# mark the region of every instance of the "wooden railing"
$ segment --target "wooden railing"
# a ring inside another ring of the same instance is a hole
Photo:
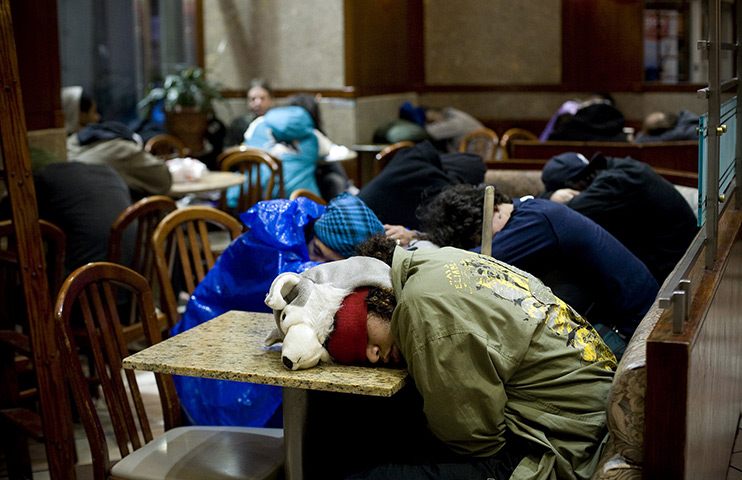
[[[550,141],[545,142],[522,140],[514,140],[513,145],[513,160],[540,160],[544,161],[562,153],[569,152],[583,153],[589,160],[595,153],[599,152],[606,156],[619,157],[630,157],[636,160],[649,164],[660,174],[674,184],[694,187],[698,186],[698,141],[663,142],[651,143],[602,142]],[[501,168],[494,161],[490,168]]]
[[[644,478],[726,478],[742,405],[742,358],[739,354],[742,343],[742,263],[742,210],[732,208],[731,197],[720,220],[717,259],[711,269],[705,268],[705,251],[708,246],[702,232],[676,270],[680,276],[689,280],[687,290],[680,288],[675,290],[679,296],[663,313],[648,339],[646,346],[647,379],[645,405]],[[676,280],[670,277],[664,285],[676,288]],[[681,322],[679,334],[676,325]]]

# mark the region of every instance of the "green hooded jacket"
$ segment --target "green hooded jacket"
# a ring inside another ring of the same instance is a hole
[[[392,269],[392,282],[398,304],[394,312],[391,325],[393,335],[424,402],[424,410],[430,430],[456,453],[478,457],[491,456],[504,446],[506,431],[528,441],[533,447],[513,473],[511,479],[588,479],[595,469],[607,438],[605,422],[605,402],[616,365],[614,356],[589,323],[558,298],[535,277],[492,258],[448,247],[439,250],[395,251]]]

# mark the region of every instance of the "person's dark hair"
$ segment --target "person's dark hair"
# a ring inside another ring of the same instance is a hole
[[[391,266],[394,252],[396,245],[395,241],[383,233],[379,233],[370,237],[361,243],[356,245],[355,248],[356,253],[360,256],[372,257],[384,261],[387,265]]]
[[[367,307],[367,312],[373,312],[377,314],[384,320],[390,320],[394,309],[396,306],[396,299],[394,296],[392,289],[378,287],[370,288],[368,295],[365,300]]]
[[[88,112],[91,108],[95,100],[87,91],[83,90],[80,99],[80,112]]]
[[[309,113],[314,123],[316,129],[323,133],[322,124],[320,115],[319,106],[314,95],[306,93],[298,93],[287,98],[287,104],[289,105],[302,107]]]
[[[604,169],[588,169],[588,171],[579,174],[572,178],[565,181],[563,186],[566,188],[570,188],[581,191],[586,189],[593,181]]]
[[[451,246],[468,250],[481,244],[483,213],[484,192],[487,185],[456,184],[447,187],[428,203],[418,208],[416,214],[420,221],[421,229],[432,242],[440,246]],[[495,185],[494,204],[509,203],[510,199],[499,191]]]
[[[254,87],[258,87],[262,88],[268,92],[271,97],[274,97],[274,93],[267,80],[260,78],[256,78],[251,80],[250,85],[248,91]]]
[[[370,237],[362,243],[356,245],[355,249],[358,255],[376,258],[391,266],[394,252],[396,245],[395,241],[383,233],[379,233]],[[366,299],[367,311],[376,313],[382,318],[386,320],[390,320],[393,311],[396,306],[396,300],[391,289],[374,287],[370,289],[369,293]]]

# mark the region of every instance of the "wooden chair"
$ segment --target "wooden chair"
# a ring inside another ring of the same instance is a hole
[[[14,226],[10,220],[0,222],[0,311],[0,421],[3,431],[2,442],[9,473],[11,477],[31,476],[31,463],[28,448],[28,438],[45,443],[41,416],[35,404],[38,399],[34,354],[30,337],[29,321],[26,317],[24,295],[20,286],[20,271]],[[55,297],[63,281],[66,244],[66,235],[60,228],[47,221],[39,220],[50,295]]]
[[[528,130],[521,128],[510,128],[504,132],[500,140],[500,144],[503,160],[513,158],[512,142],[515,140],[529,140],[538,141],[538,136]]]
[[[88,440],[92,457],[94,480],[115,479],[169,478],[190,479],[230,479],[234,478],[273,479],[283,475],[284,451],[282,430],[262,428],[182,426],[180,407],[172,377],[165,374],[155,374],[164,421],[164,433],[156,437],[143,401],[135,371],[122,369],[122,360],[129,354],[116,307],[116,296],[125,291],[136,306],[148,346],[161,341],[151,289],[145,278],[127,267],[107,262],[96,262],[80,267],[69,276],[61,288],[54,310],[54,319],[63,364]],[[81,315],[90,339],[96,371],[102,372],[101,387],[122,459],[116,463],[111,462],[106,436],[88,388],[70,322],[72,315]]]
[[[388,146],[376,154],[374,165],[374,176],[377,176],[386,166],[398,152],[400,150],[404,148],[410,147],[415,145],[415,143],[411,141],[401,141]]]
[[[161,290],[161,303],[163,310],[168,317],[170,328],[179,321],[178,300],[181,291],[185,291],[188,295],[192,294],[196,286],[214,265],[217,257],[226,247],[213,245],[216,234],[221,233],[227,236],[230,242],[239,236],[243,230],[242,224],[232,216],[213,207],[193,206],[176,210],[167,215],[158,225],[152,236],[152,243],[156,267]]]
[[[321,205],[328,205],[328,202],[323,198],[319,196],[310,190],[306,189],[297,189],[290,193],[289,199],[293,200],[299,197],[304,197],[308,198]]]
[[[14,305],[20,306],[21,310],[23,301],[7,296],[15,294],[13,284],[17,282],[19,271],[17,252],[15,241],[15,230],[11,220],[0,221],[0,304],[2,319],[19,318],[23,313],[17,310],[6,310]],[[45,220],[39,220],[43,246],[46,262],[49,291],[55,296],[64,278],[64,268],[66,245],[66,235],[59,227]],[[0,322],[0,329],[8,326]]]
[[[241,144],[229,148],[225,150],[218,155],[217,156],[215,161],[217,166],[220,166],[223,160],[228,156],[235,153],[243,152],[251,148],[243,144]]]
[[[490,162],[494,160],[499,144],[499,139],[496,133],[492,130],[488,128],[482,128],[470,132],[463,138],[459,146],[459,151],[479,154],[482,158],[484,162]]]
[[[113,263],[122,264],[122,247],[124,236],[127,230],[136,228],[134,235],[134,248],[130,266],[135,271],[145,277],[153,289],[156,306],[159,306],[160,288],[155,271],[154,253],[152,246],[152,236],[160,221],[168,214],[177,209],[177,205],[171,197],[163,196],[151,196],[144,198],[133,204],[119,215],[112,225],[109,238],[108,261]],[[128,343],[143,339],[142,325],[136,321],[136,311],[132,309],[129,316],[129,320],[124,322],[123,331]],[[160,313],[161,326],[165,327],[168,323],[165,315]]]
[[[145,144],[144,150],[161,159],[182,158],[190,155],[190,151],[182,141],[173,135],[167,134],[160,134],[152,136]]]
[[[240,187],[241,191],[236,209],[237,213],[244,212],[259,201],[275,198],[285,198],[285,191],[283,175],[282,162],[263,150],[247,148],[242,148],[223,157],[219,165],[221,171],[236,171],[242,173],[246,176],[246,182]],[[278,189],[277,195],[273,196],[276,185]],[[268,178],[263,185],[263,179],[267,174]]]

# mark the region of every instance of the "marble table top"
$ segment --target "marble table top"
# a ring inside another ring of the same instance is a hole
[[[167,193],[172,196],[180,196],[193,193],[199,193],[220,190],[234,186],[240,185],[246,181],[246,177],[242,174],[238,172],[210,171],[204,176],[197,180],[181,182],[173,182],[170,191]]]
[[[290,371],[282,364],[280,356],[280,344],[269,347],[264,346],[263,340],[275,325],[273,314],[249,312],[231,311],[130,356],[123,360],[123,368],[189,376],[193,376],[281,386],[285,387],[390,397],[404,386],[409,375],[404,368],[365,367],[334,364],[322,364],[306,370]]]

